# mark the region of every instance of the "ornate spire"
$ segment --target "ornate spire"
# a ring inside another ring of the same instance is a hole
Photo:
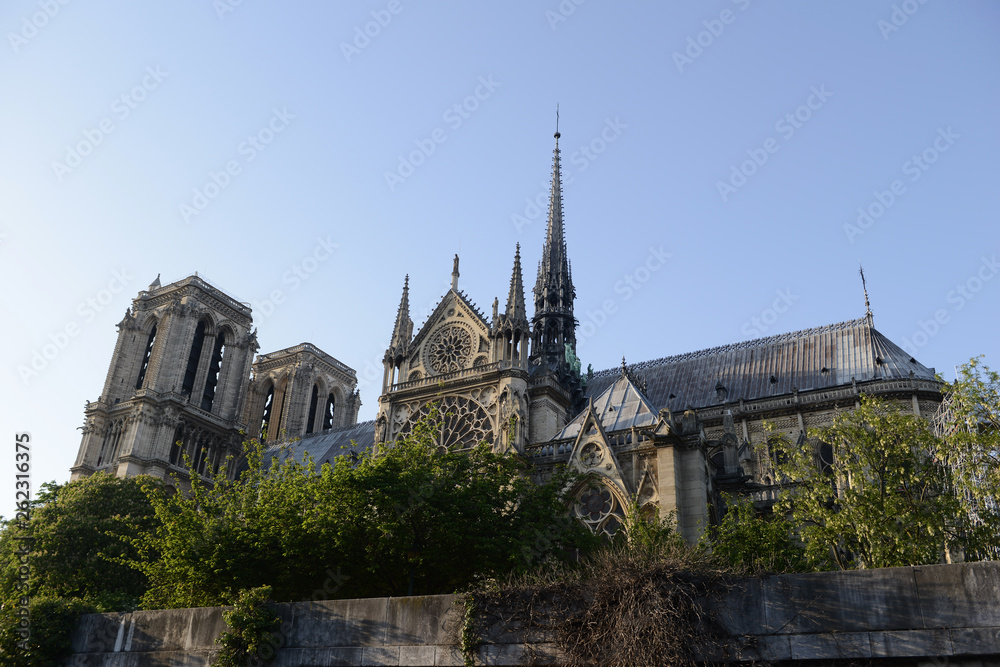
[[[563,214],[560,151],[558,143],[561,135],[557,126],[553,155],[551,188],[545,241],[533,292],[535,309],[532,321],[533,335],[532,358],[544,356],[551,365],[564,366],[565,346],[575,353],[576,349],[575,331],[576,323],[572,312],[575,296],[565,238]]]
[[[560,301],[564,301],[568,293],[570,300],[576,296],[573,290],[564,234],[560,152],[558,142],[561,135],[557,130],[554,135],[556,141],[553,153],[552,175],[545,244],[539,267],[535,290],[536,303],[541,290],[556,288],[562,293]]]
[[[510,321],[527,323],[527,318],[523,285],[522,278],[522,273],[519,243],[517,243],[513,268],[508,297],[505,310],[505,318]]]
[[[408,346],[412,338],[413,323],[409,315],[408,286],[408,273],[404,281],[404,286],[395,324],[392,339],[390,345],[390,350],[394,357],[397,353],[405,355],[405,350]]]

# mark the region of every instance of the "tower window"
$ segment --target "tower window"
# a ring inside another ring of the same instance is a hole
[[[318,400],[318,386],[314,384],[312,389],[306,429],[306,433],[308,434],[313,432]]]
[[[268,436],[268,430],[272,414],[274,398],[274,387],[272,383],[269,389],[268,393],[266,397],[264,407],[260,429],[261,436],[261,440],[266,440]]]
[[[203,394],[201,405],[202,409],[210,412],[212,407],[221,371],[222,363],[225,351],[225,334],[220,332],[216,338],[215,345],[210,363],[208,376]]]
[[[323,431],[333,429],[335,409],[335,398],[333,393],[330,393],[328,397],[324,414]]]
[[[169,460],[172,465],[179,465],[182,458],[181,454],[182,452],[184,436],[183,427],[179,426],[176,430],[173,440],[170,447],[170,451]]]
[[[141,366],[135,386],[135,389],[138,390],[142,388],[156,337],[157,328],[155,323],[150,333],[145,350]]]
[[[189,354],[187,366],[182,386],[181,393],[188,396],[192,393],[200,359],[205,335],[205,325],[203,321],[198,324]]]

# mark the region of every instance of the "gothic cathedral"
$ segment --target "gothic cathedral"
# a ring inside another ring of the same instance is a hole
[[[534,313],[528,318],[519,245],[516,249],[504,311],[495,299],[489,320],[459,287],[459,257],[454,258],[451,287],[416,334],[409,312],[408,276],[384,358],[384,373],[376,420],[357,423],[361,403],[355,371],[310,343],[254,357],[258,347],[250,309],[195,275],[162,287],[158,279],[138,296],[118,327],[118,339],[101,397],[86,407],[84,432],[72,479],[103,470],[119,475],[150,474],[183,484],[188,472],[184,459],[201,475],[231,454],[238,455],[246,435],[264,439],[278,457],[311,455],[320,464],[401,436],[436,405],[442,416],[436,445],[455,451],[481,443],[529,458],[541,480],[562,464],[590,475],[573,491],[570,513],[597,533],[614,534],[629,502],[636,501],[644,511],[675,515],[684,538],[693,541],[718,517],[724,491],[747,494],[766,505],[777,492],[763,421],[794,438],[806,439],[806,429],[830,424],[836,411],[857,406],[861,392],[890,398],[914,413],[931,416],[942,399],[936,375],[875,329],[870,309],[862,318],[800,331],[585,373],[576,354],[575,298],[563,216],[559,135],[556,131],[545,241],[533,291]],[[822,443],[815,442],[817,466],[829,455]]]

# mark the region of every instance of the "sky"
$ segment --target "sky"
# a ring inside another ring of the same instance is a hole
[[[507,294],[516,244],[520,243],[529,297],[541,251],[558,104],[566,236],[577,292],[578,356],[596,370],[666,356],[858,318],[866,312],[858,265],[863,265],[876,328],[947,378],[974,355],[999,366],[1000,238],[997,222],[1000,168],[1000,4],[986,0],[856,0],[820,3],[766,3],[759,0],[612,3],[608,0],[471,2],[202,0],[161,3],[7,0],[0,13],[0,275],[6,375],[0,393],[8,451],[0,468],[0,515],[14,505],[15,434],[32,434],[31,483],[67,480],[79,446],[85,401],[99,399],[116,340],[116,326],[138,292],[160,275],[163,285],[196,273],[251,307],[262,354],[309,341],[358,371],[362,420],[375,417],[382,376],[381,358],[389,342],[404,278],[409,274],[411,314],[418,328],[449,287],[453,255],[461,255],[460,287],[484,313]]]

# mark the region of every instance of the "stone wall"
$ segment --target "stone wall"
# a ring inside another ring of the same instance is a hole
[[[777,576],[750,580],[713,605],[718,618],[733,635],[733,640],[709,658],[732,662],[785,662],[871,659],[873,663],[1000,666],[1000,562]],[[281,605],[282,628],[278,635],[275,667],[301,667],[317,665],[407,665],[418,667],[464,664],[456,644],[464,608],[456,595],[397,598],[312,602]],[[77,632],[70,666],[144,666],[205,667],[217,649],[213,640],[225,629],[221,607],[84,616]],[[501,627],[480,648],[480,664],[515,665],[525,662],[525,646],[505,636]],[[552,645],[539,644],[535,655],[550,655],[549,664],[558,664],[558,657]]]

